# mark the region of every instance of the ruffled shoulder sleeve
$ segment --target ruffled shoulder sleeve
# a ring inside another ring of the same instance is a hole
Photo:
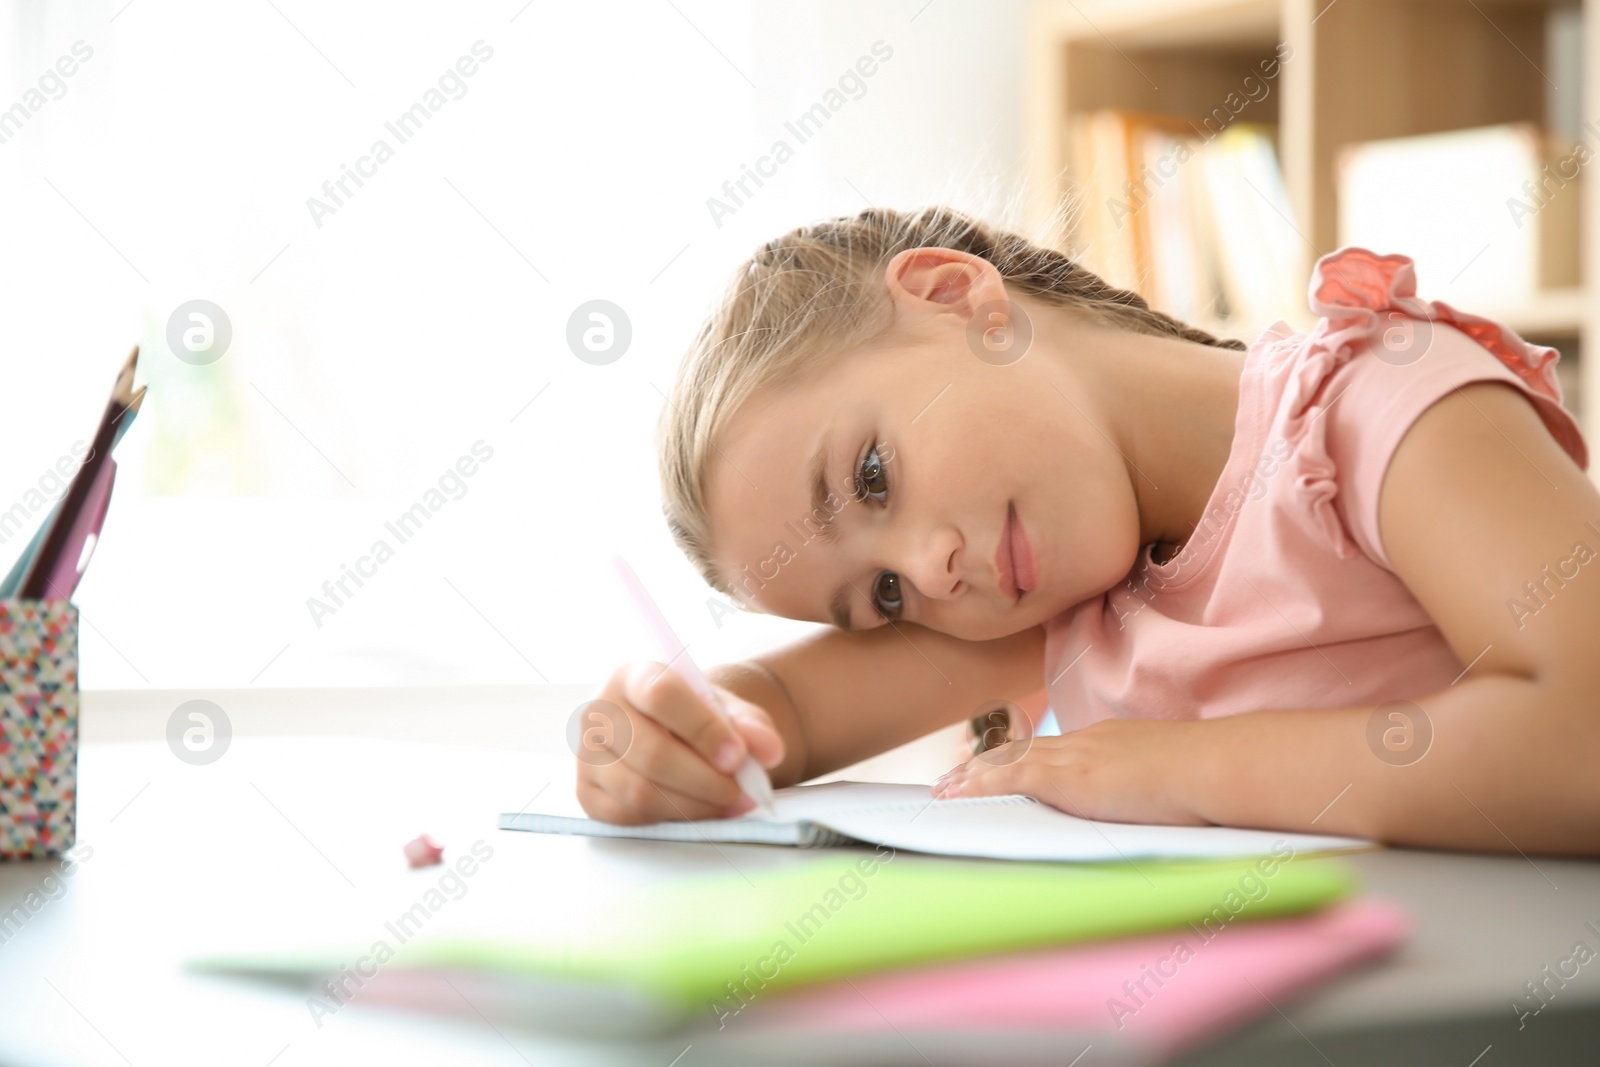
[[[1282,433],[1299,458],[1294,490],[1330,549],[1342,557],[1361,550],[1387,568],[1389,564],[1378,537],[1376,503],[1388,462],[1408,428],[1428,406],[1468,381],[1501,380],[1518,385],[1529,397],[1550,433],[1581,468],[1588,469],[1588,452],[1578,424],[1564,406],[1556,369],[1558,350],[1528,343],[1501,323],[1417,297],[1413,260],[1403,255],[1381,255],[1353,245],[1319,258],[1308,285],[1308,303],[1320,320],[1307,336],[1284,389]]]

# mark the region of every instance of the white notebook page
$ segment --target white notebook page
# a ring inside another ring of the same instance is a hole
[[[1220,858],[1295,854],[1371,847],[1372,843],[1352,838],[1221,827],[1188,827],[1105,822],[1078,819],[1030,798],[1021,796],[933,799],[926,785],[834,782],[777,790],[773,816],[751,813],[732,819],[622,826],[590,820],[533,813],[501,815],[500,828],[600,836],[663,840],[815,845],[841,844],[840,835],[860,842],[931,854],[1019,860],[1102,861],[1147,858]]]

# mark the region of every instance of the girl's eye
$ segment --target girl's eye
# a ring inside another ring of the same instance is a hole
[[[865,500],[869,498],[883,504],[888,494],[889,486],[884,462],[879,453],[879,444],[874,442],[859,463],[855,475],[857,500]],[[899,575],[891,571],[880,572],[874,584],[872,603],[883,616],[891,621],[900,618],[903,606]]]
[[[873,599],[874,604],[885,617],[891,620],[897,619],[903,606],[899,575],[891,571],[885,571],[880,574],[875,584]]]
[[[869,497],[882,502],[888,491],[888,481],[884,465],[878,453],[878,445],[874,443],[858,465],[856,473],[856,484],[857,498],[863,500]]]

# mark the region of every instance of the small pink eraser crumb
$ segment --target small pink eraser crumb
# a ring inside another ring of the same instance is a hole
[[[414,868],[436,865],[442,861],[443,847],[432,840],[427,834],[423,834],[404,845],[404,851],[410,866]]]

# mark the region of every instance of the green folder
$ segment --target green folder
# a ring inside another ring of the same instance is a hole
[[[1356,884],[1351,870],[1337,859],[1313,858],[1089,864],[1026,864],[936,859],[848,848],[793,867],[702,877],[621,891],[572,915],[520,917],[473,915],[469,924],[418,929],[386,959],[373,958],[373,941],[211,955],[192,964],[203,969],[322,977],[356,965],[392,989],[411,981],[412,993],[432,982],[433,995],[453,996],[437,977],[443,973],[480,1007],[492,998],[510,1021],[571,1030],[650,1031],[776,990],[884,969],[1167,929],[1187,928],[1202,938],[1230,923],[1310,911],[1348,895]]]

